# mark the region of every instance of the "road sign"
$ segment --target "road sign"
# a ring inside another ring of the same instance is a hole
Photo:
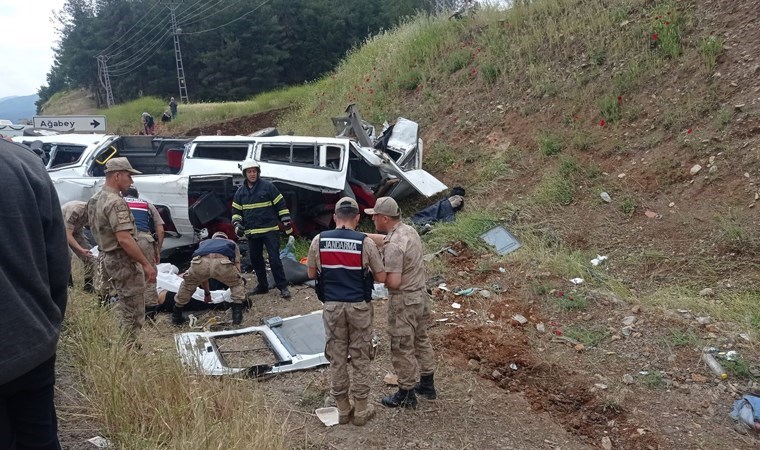
[[[106,132],[106,116],[85,116],[63,115],[60,116],[34,116],[33,123],[35,128],[43,128],[66,132],[70,131],[83,132]]]

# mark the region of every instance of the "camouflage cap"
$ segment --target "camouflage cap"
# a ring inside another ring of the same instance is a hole
[[[348,197],[343,197],[336,203],[335,208],[336,211],[340,209],[344,210],[349,209],[356,213],[359,213],[359,207],[355,199]]]
[[[397,203],[393,198],[389,197],[382,197],[377,199],[374,208],[369,208],[364,210],[366,214],[373,215],[379,214],[380,215],[384,215],[392,217],[397,217],[401,215],[400,209]]]
[[[132,174],[142,174],[142,172],[135,170],[131,165],[126,157],[116,157],[118,158],[113,158],[108,161],[105,166],[105,173],[121,171],[126,171]]]

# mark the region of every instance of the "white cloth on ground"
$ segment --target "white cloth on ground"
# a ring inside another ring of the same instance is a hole
[[[156,284],[158,292],[166,290],[176,293],[179,289],[182,282],[183,278],[178,275],[179,269],[175,266],[168,263],[162,263],[157,265],[157,275]],[[212,303],[217,304],[225,302],[232,302],[230,289],[218,290],[211,291],[211,299]],[[202,288],[198,287],[192,297],[194,300],[204,301],[204,293]]]

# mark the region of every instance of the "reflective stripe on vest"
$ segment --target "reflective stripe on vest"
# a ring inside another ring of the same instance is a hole
[[[320,235],[319,247],[321,268],[320,274],[324,297],[324,301],[334,301],[357,302],[366,300],[364,271],[362,267],[362,257],[364,234],[349,229],[337,229],[323,232]]]
[[[149,211],[148,202],[140,199],[129,197],[123,197],[133,214],[137,231],[142,231],[151,233],[154,231],[151,225],[152,219]]]

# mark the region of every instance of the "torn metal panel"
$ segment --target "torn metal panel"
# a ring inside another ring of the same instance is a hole
[[[394,161],[386,161],[383,165],[383,169],[386,173],[403,181],[403,183],[399,183],[389,190],[387,195],[396,198],[401,198],[409,194],[414,190],[427,197],[430,197],[446,190],[447,186],[439,180],[424,170],[420,169],[404,171]]]
[[[313,368],[329,364],[324,354],[325,338],[322,310],[305,315],[289,317],[283,319],[275,318],[267,320],[264,325],[220,332],[197,332],[183,333],[175,335],[175,343],[183,363],[203,374],[217,376],[221,375],[242,374],[252,376],[260,376]],[[263,337],[277,362],[270,365],[258,365],[250,367],[232,367],[228,365],[219,349],[217,340],[227,337],[240,336],[255,333]]]
[[[372,147],[375,141],[375,127],[363,120],[355,104],[349,104],[345,111],[348,115],[345,117],[333,118],[332,121],[338,132],[338,136],[345,137],[355,138],[361,146],[368,147]]]
[[[395,152],[398,156],[393,158],[398,166],[407,170],[422,168],[422,141],[419,137],[419,126],[416,122],[400,117],[394,125],[388,129],[391,133],[384,148],[385,152],[391,154]]]

